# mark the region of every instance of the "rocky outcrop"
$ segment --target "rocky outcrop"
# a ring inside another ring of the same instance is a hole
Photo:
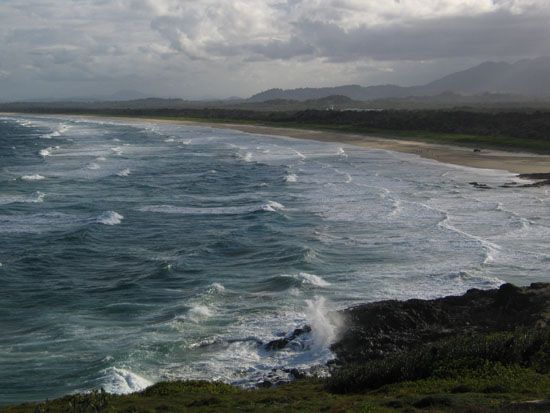
[[[504,284],[499,289],[489,290],[472,289],[462,296],[451,296],[433,300],[414,299],[406,301],[389,300],[360,305],[343,311],[348,327],[339,341],[331,347],[337,357],[337,363],[355,363],[381,358],[393,352],[412,348],[417,345],[428,343],[450,336],[478,332],[487,332],[512,330],[523,327],[542,327],[550,325],[550,283],[534,283],[527,287],[517,287],[511,284]]]
[[[518,175],[518,177],[523,179],[534,180],[535,182],[528,184],[521,185],[521,187],[539,187],[546,186],[550,185],[550,173],[534,173],[530,174],[522,174]]]

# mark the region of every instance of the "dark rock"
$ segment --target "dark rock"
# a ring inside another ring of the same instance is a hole
[[[536,182],[528,184],[520,185],[520,187],[539,187],[546,186],[550,185],[550,173],[531,173],[529,174],[519,174],[518,177],[522,179],[526,179],[536,181],[538,182]]]
[[[424,300],[414,299],[406,301],[391,300],[364,304],[344,310],[342,314],[348,326],[339,341],[332,346],[339,364],[346,363],[361,363],[374,359],[380,359],[393,352],[409,349],[419,344],[428,344],[449,336],[479,332],[509,331],[521,327],[543,327],[550,324],[550,283],[535,283],[528,287],[519,287],[509,284],[503,284],[499,289],[487,290],[470,289],[463,296],[451,296],[433,300]]]
[[[265,349],[269,351],[275,351],[283,349],[290,343],[302,335],[311,332],[311,326],[304,326],[303,328],[299,328],[294,330],[289,336],[279,339],[273,340],[269,342],[265,345]]]
[[[528,174],[519,174],[518,177],[522,179],[541,180],[550,180],[550,173],[530,173]]]
[[[491,187],[486,184],[482,183],[480,183],[473,181],[475,182],[469,182],[469,184],[478,189],[491,189]]]
[[[304,372],[296,368],[291,368],[293,369],[285,369],[284,371],[290,374],[295,379],[302,379],[307,377],[307,374]]]

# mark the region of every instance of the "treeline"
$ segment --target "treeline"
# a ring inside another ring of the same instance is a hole
[[[0,111],[8,112],[13,111],[17,112],[43,114],[83,114],[121,116],[158,117],[178,117],[217,121],[237,122],[242,121],[270,124],[325,127],[360,132],[368,132],[374,130],[427,132],[520,138],[550,141],[550,112],[542,111],[479,112],[464,110],[391,110],[369,111],[339,110],[263,111],[216,108],[110,108],[89,106],[85,107],[49,104],[0,104]]]

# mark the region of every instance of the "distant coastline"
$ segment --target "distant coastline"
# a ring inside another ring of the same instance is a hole
[[[181,125],[187,125],[236,130],[247,133],[259,134],[346,144],[368,148],[386,150],[417,155],[423,158],[445,163],[474,168],[503,170],[518,174],[550,173],[550,155],[533,153],[527,149],[516,152],[500,149],[485,148],[481,145],[479,151],[474,148],[450,144],[433,143],[419,134],[409,139],[405,137],[393,137],[389,134],[382,136],[366,134],[341,132],[317,129],[299,128],[232,122],[215,122],[210,120],[170,119],[163,117],[156,117],[81,115],[65,115],[71,117],[120,120],[131,122],[154,122]],[[9,114],[13,115],[26,115],[24,114]]]

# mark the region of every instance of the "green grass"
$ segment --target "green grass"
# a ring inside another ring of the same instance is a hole
[[[530,411],[509,407],[512,402],[545,399],[550,399],[550,351],[549,330],[521,331],[449,339],[405,353],[389,356],[384,360],[357,367],[345,367],[331,379],[306,379],[276,387],[247,390],[220,383],[199,381],[180,381],[159,383],[140,393],[123,396],[109,395],[100,391],[85,395],[74,395],[43,403],[31,403],[0,409],[4,413],[73,413],[106,412],[148,413],[159,412],[401,412],[429,411],[470,412]]]

